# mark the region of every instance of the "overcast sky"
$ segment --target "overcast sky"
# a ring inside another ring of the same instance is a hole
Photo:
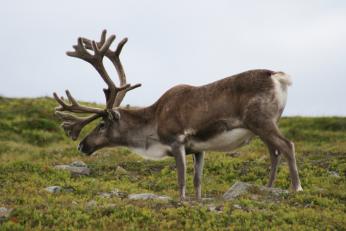
[[[293,85],[290,89],[285,115],[346,115],[346,1],[316,1],[200,1],[159,1],[139,0],[114,1],[61,0],[57,1],[37,0],[5,0],[1,2],[0,15],[1,38],[0,53],[0,95],[12,97],[24,97],[51,96],[52,92],[62,93],[68,88],[77,99],[96,102],[104,102],[102,88],[106,86],[89,63],[66,56],[65,51],[70,50],[79,35],[98,40],[103,28],[117,35],[117,40],[127,36],[129,40],[122,52],[122,58],[129,83],[143,83],[142,87],[129,93],[123,103],[140,106],[150,105],[172,86],[182,83],[201,85],[251,69],[262,68],[285,71],[293,77]],[[115,72],[107,62],[112,77],[117,80]]]

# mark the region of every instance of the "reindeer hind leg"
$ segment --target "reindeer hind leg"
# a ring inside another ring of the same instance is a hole
[[[272,187],[274,184],[276,178],[278,166],[279,162],[281,158],[280,152],[276,149],[270,145],[267,145],[269,150],[270,156],[271,165],[270,169],[270,173],[269,180],[267,185],[268,187]]]
[[[294,144],[283,136],[280,132],[277,126],[274,122],[268,121],[262,121],[262,127],[254,126],[250,126],[252,131],[261,138],[262,141],[268,145],[269,149],[273,150],[274,154],[278,151],[284,155],[288,162],[289,169],[292,185],[293,191],[303,191],[300,181],[296,163],[295,152]],[[274,156],[274,161],[272,159],[272,166],[275,167],[271,172],[270,177],[269,184],[273,184],[276,175],[277,161]]]

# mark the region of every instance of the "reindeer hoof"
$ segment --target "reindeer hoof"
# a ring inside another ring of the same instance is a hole
[[[298,187],[292,187],[292,191],[294,192],[298,192],[303,191],[303,187],[302,189],[301,185],[296,186]]]

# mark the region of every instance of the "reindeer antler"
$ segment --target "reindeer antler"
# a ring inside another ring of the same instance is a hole
[[[119,106],[127,92],[142,85],[140,84],[136,84],[132,86],[127,83],[125,73],[122,65],[119,56],[123,47],[127,41],[127,38],[120,41],[115,51],[110,51],[110,46],[115,39],[115,35],[111,35],[107,39],[106,34],[106,29],[101,33],[101,38],[99,42],[92,41],[88,39],[79,37],[77,40],[77,45],[73,45],[74,51],[65,52],[69,56],[79,58],[91,64],[95,68],[107,85],[109,89],[103,89],[106,97],[106,109],[93,108],[81,105],[74,99],[68,90],[65,91],[69,102],[69,105],[55,93],[53,93],[54,97],[60,106],[56,108],[56,115],[63,121],[62,125],[67,135],[71,137],[73,140],[77,139],[82,128],[87,124],[99,117],[104,115],[115,106],[115,107]],[[104,66],[103,61],[104,56],[110,59],[117,71],[120,82],[120,87],[117,87],[109,76]],[[66,111],[74,113],[93,113],[94,115],[87,117],[79,117],[66,113],[61,112]],[[93,54],[88,51],[89,50],[93,51]]]
[[[116,49],[113,51],[108,47],[107,51],[105,51],[104,55],[112,62],[118,74],[120,84],[121,88],[117,88],[116,97],[113,103],[113,106],[116,107],[120,105],[127,92],[141,86],[141,84],[136,84],[132,86],[131,85],[127,83],[126,76],[124,69],[120,60],[120,54],[125,44],[126,44],[128,40],[129,39],[125,38],[119,42]],[[94,49],[93,43],[95,42],[85,38],[82,38],[82,42],[84,43],[86,49],[93,50],[95,50]],[[97,43],[95,43],[97,47],[101,47],[105,43],[107,31],[103,30],[102,32],[100,41]],[[110,99],[111,92],[111,88],[109,86],[109,89],[104,89],[105,94],[107,100]]]
[[[58,111],[68,111],[76,113],[93,113],[100,114],[104,113],[104,110],[96,108],[88,107],[81,105],[74,99],[68,90],[66,90],[66,94],[68,98],[70,105],[66,104],[63,99],[64,98],[59,98],[57,94],[54,91],[53,95],[56,100],[56,101],[61,105],[54,110]]]
[[[79,117],[66,113],[61,112],[56,110],[55,114],[59,119],[63,121],[64,122],[60,125],[64,130],[67,136],[71,137],[72,140],[76,140],[78,137],[83,127],[87,125],[89,123],[101,116],[99,114],[95,114],[88,117]]]

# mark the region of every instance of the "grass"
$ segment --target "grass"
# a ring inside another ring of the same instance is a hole
[[[75,148],[77,144],[66,137],[53,115],[53,109],[57,104],[50,98],[24,99],[13,99],[0,97],[0,207],[13,208],[9,218],[0,223],[0,230],[187,230],[346,230],[346,117],[329,117],[317,118],[295,117],[283,118],[280,123],[283,133],[296,144],[297,160],[304,192],[286,195],[279,201],[266,200],[246,195],[229,202],[214,201],[216,205],[223,203],[223,212],[209,211],[206,204],[191,203],[181,204],[177,203],[178,196],[175,165],[172,158],[156,161],[144,160],[126,149],[105,149],[90,157],[80,155]],[[232,157],[224,153],[207,153],[205,162],[202,197],[219,198],[236,181],[252,182],[259,185],[265,185],[268,179],[269,169],[269,156],[264,145],[256,138],[251,144],[240,149],[240,157]],[[98,196],[99,192],[109,192],[115,188],[128,193],[150,192],[175,198],[172,202],[148,201],[133,201],[116,197],[102,198]],[[82,160],[91,168],[91,175],[78,177],[73,176],[66,172],[54,169],[53,165],[70,163],[76,160]],[[285,189],[290,185],[286,160],[280,164],[276,186]],[[193,198],[192,169],[192,160],[190,155],[187,159],[188,163],[187,191],[189,196]],[[58,185],[68,189],[56,194],[45,192],[44,187]],[[117,169],[118,165],[127,170],[127,174],[118,174]],[[91,200],[96,202],[96,206],[89,206]],[[92,128],[92,123],[82,135]]]

